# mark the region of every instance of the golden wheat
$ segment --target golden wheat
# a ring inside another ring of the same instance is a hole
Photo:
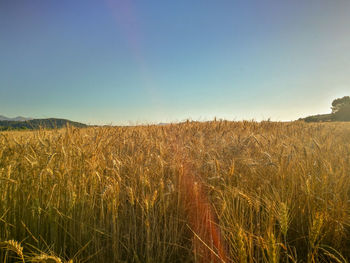
[[[70,127],[58,130],[0,132],[0,262],[10,262],[14,259],[24,262],[66,262],[69,258],[77,262],[348,262],[350,257],[350,123],[307,124],[302,122],[283,123],[246,121],[240,122],[214,121],[205,123],[190,122],[160,126],[155,125],[132,127],[97,127],[81,129]],[[33,254],[33,246],[38,252]]]

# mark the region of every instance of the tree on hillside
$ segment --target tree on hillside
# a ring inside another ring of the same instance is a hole
[[[350,121],[350,97],[348,96],[344,96],[343,98],[335,99],[332,103],[332,113],[334,120],[341,121]]]
[[[342,98],[340,98],[333,100],[331,110],[332,108],[332,113],[335,113],[350,105],[350,98],[349,96],[345,96]]]
[[[306,122],[320,122],[341,121],[350,121],[350,96],[344,96],[344,97],[333,100],[331,110],[332,108],[332,113],[328,114],[322,114],[310,116],[300,119],[305,121]]]

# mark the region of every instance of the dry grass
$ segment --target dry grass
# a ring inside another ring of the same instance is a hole
[[[187,123],[163,126],[76,129],[68,128],[59,131],[7,132],[0,133],[0,262],[71,262],[318,262],[347,262],[350,257],[350,123],[320,124],[256,122],[235,122],[215,121],[206,123]]]

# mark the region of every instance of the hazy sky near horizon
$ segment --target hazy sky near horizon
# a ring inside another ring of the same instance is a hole
[[[19,115],[37,118],[60,117],[92,124],[105,124],[150,123],[178,121],[188,118],[206,120],[216,117],[230,120],[253,119],[292,120],[306,115],[329,112],[332,99],[350,94],[350,0],[344,0],[177,0],[93,0],[0,0],[0,114],[12,117]]]

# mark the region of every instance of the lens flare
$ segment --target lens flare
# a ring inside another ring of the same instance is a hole
[[[179,179],[179,189],[188,217],[189,227],[194,235],[193,240],[194,252],[199,261],[204,263],[209,262],[227,262],[227,258],[226,256],[224,242],[222,238],[217,220],[210,203],[204,190],[203,185],[198,178],[195,177],[194,169],[189,168],[192,166],[186,164],[182,166],[182,170]]]

